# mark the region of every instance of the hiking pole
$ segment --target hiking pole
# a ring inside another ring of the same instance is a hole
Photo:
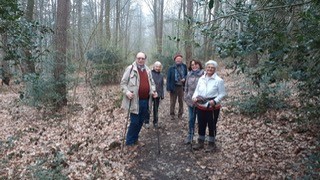
[[[156,122],[156,119],[158,124],[158,107],[156,102],[157,98],[152,99],[154,100],[154,122]],[[156,128],[155,126],[156,130],[157,138],[158,147],[157,145],[158,149],[158,153],[160,156],[160,139],[159,135],[160,137],[159,132],[159,123]],[[159,99],[159,105],[160,103],[160,97]]]
[[[124,129],[123,137],[122,141],[121,154],[122,156],[123,150],[125,137],[128,123],[130,114],[130,111],[132,99],[130,99],[129,104],[127,116]]]
[[[196,115],[195,111],[196,113],[196,108],[194,104],[193,111],[193,122],[194,120],[193,124],[194,124],[193,128],[191,128],[191,139],[190,144],[191,152],[194,153],[193,148],[193,141],[194,131],[196,123]]]

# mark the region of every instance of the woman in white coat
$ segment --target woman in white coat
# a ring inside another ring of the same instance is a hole
[[[224,85],[224,81],[217,75],[216,70],[218,66],[217,61],[210,60],[205,63],[205,69],[206,73],[199,79],[196,89],[192,97],[192,99],[196,106],[198,111],[197,115],[198,119],[198,132],[199,136],[198,139],[198,143],[192,148],[195,150],[199,150],[204,148],[204,144],[207,125],[209,130],[208,146],[205,152],[209,152],[214,151],[215,147],[216,125],[218,120],[221,105],[220,104],[221,101],[226,94]]]

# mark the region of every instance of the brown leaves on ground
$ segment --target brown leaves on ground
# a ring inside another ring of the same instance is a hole
[[[19,95],[4,86],[0,87],[0,177],[6,179],[41,179],[41,172],[51,172],[53,177],[61,177],[65,176],[71,179],[231,179],[236,178],[243,179],[281,179],[302,177],[306,168],[303,163],[307,155],[316,150],[319,145],[315,136],[310,133],[299,131],[300,127],[296,122],[292,121],[294,114],[290,110],[270,111],[261,117],[254,119],[240,115],[237,110],[228,103],[239,96],[239,84],[244,81],[243,77],[232,74],[226,76],[226,71],[222,70],[221,75],[225,80],[228,94],[218,122],[217,149],[215,153],[207,153],[203,150],[191,152],[190,145],[184,145],[183,141],[187,134],[188,125],[187,108],[185,111],[183,120],[171,120],[168,114],[169,104],[168,94],[160,104],[159,121],[160,126],[159,130],[160,148],[157,142],[157,130],[152,127],[141,131],[140,144],[133,147],[131,152],[125,146],[121,152],[123,134],[127,113],[115,106],[119,101],[120,95],[118,86],[96,88],[93,95],[91,89],[83,85],[77,88],[74,102],[58,114],[52,114],[23,105],[19,100]]]

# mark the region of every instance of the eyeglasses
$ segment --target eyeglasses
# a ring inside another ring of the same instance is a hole
[[[145,58],[139,57],[138,57],[135,59],[141,60],[145,60]]]

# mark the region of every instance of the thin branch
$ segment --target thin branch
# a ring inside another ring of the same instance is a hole
[[[309,1],[307,2],[299,3],[291,5],[278,6],[270,7],[263,8],[249,11],[245,11],[239,12],[234,13],[223,16],[218,17],[212,20],[207,22],[200,23],[197,25],[202,25],[217,21],[218,20],[226,18],[240,14],[254,12],[261,11],[265,11],[274,9],[278,9],[292,7],[299,6],[311,3],[313,1]]]

